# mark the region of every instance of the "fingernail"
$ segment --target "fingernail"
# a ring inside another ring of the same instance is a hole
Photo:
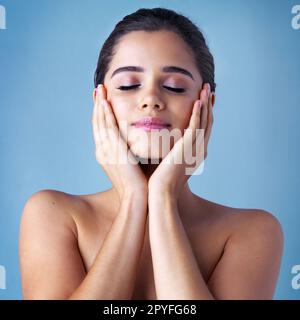
[[[207,90],[207,96],[209,96],[210,88],[210,86],[208,82],[207,84],[207,88],[206,86]]]
[[[202,106],[202,102],[199,100],[197,103],[198,110],[200,110]]]

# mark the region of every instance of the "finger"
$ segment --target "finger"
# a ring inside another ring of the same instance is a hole
[[[201,109],[200,122],[200,129],[204,129],[204,131],[206,126],[207,112],[207,107],[203,101],[203,105]]]
[[[104,109],[102,103],[105,98],[104,95],[103,89],[101,83],[99,86],[98,84],[97,92],[96,101],[99,107],[98,113],[98,117],[99,127],[106,127],[106,123]]]
[[[184,146],[184,144],[187,148],[190,144],[191,148],[196,137],[196,129],[198,128],[200,115],[201,101],[197,100],[194,103],[188,127],[184,130],[184,133],[182,139],[178,139],[183,143],[178,142],[177,145],[180,144],[182,149]],[[175,148],[179,148],[178,146]]]
[[[111,143],[115,144],[116,146],[119,142],[122,143],[122,141],[119,141],[120,137],[119,130],[117,123],[111,104],[108,102],[107,97],[106,91],[104,87],[102,85],[101,90],[103,99],[102,102],[106,125],[106,136],[109,137]]]
[[[117,123],[116,120],[111,104],[108,102],[107,97],[107,93],[105,88],[103,84],[101,87],[102,97],[104,101],[103,104],[104,109],[104,113],[106,121],[107,127],[117,127]]]
[[[197,164],[195,165],[197,166],[203,161],[204,157],[204,137],[205,129],[201,127],[201,116],[203,116],[203,108],[207,108],[206,107],[203,102],[203,96],[202,98],[201,96],[202,100],[200,100],[201,108],[199,112],[200,114],[198,117],[198,122],[197,126],[196,137],[193,141],[193,144],[192,155],[196,157]]]
[[[103,100],[104,106],[104,111],[106,119],[106,123],[108,128],[116,129],[117,128],[117,124],[114,113],[113,112],[112,108],[110,104],[107,100]]]
[[[197,161],[202,162],[204,158],[204,151],[205,145],[204,141],[206,123],[207,115],[208,111],[207,110],[208,99],[207,98],[207,85],[206,83],[200,93],[199,97],[202,105],[200,112],[199,126],[198,127],[199,129],[197,133],[196,138],[194,141],[193,146],[193,155],[195,154],[197,157]]]
[[[106,141],[107,137],[106,126],[106,122],[103,104],[104,96],[102,85],[100,84],[97,89],[96,103],[97,105],[97,117],[100,139],[102,142],[103,143]]]
[[[195,128],[199,128],[200,122],[200,117],[202,106],[203,104],[201,100],[196,100],[193,107],[192,114],[190,119],[189,126],[194,126]]]
[[[206,128],[207,128],[209,120],[210,114],[209,109],[211,101],[211,90],[210,85],[211,84],[207,83],[207,117]]]
[[[207,122],[208,108],[208,101],[209,97],[208,93],[207,86],[205,86],[201,93],[201,98],[203,102],[203,105],[201,113],[200,128],[202,129],[206,129]]]
[[[182,156],[186,157],[193,156],[194,152],[192,151],[195,149],[194,144],[194,142],[198,133],[200,122],[200,115],[202,104],[201,100],[196,100],[194,103],[191,116],[190,119],[188,128],[186,129],[182,138],[183,139],[179,139],[171,151],[174,153],[173,157],[176,158],[176,161],[180,159],[181,155]],[[192,159],[188,158],[184,158],[189,164],[191,160]]]
[[[208,121],[207,127],[204,138],[205,142],[205,147],[207,151],[208,142],[210,137],[210,136],[213,124],[214,118],[213,120],[213,115],[212,98],[212,94],[210,94],[209,104],[209,108]]]
[[[107,100],[103,100],[104,114],[105,112],[106,122],[106,126],[107,124],[106,131],[107,135],[109,138],[111,143],[112,143],[115,145],[119,145],[118,143],[122,141],[119,141],[120,136],[119,136],[115,118],[110,104],[109,104]]]
[[[93,134],[95,143],[98,144],[100,140],[99,127],[98,128],[97,111],[97,104],[95,100],[93,111],[92,120]]]

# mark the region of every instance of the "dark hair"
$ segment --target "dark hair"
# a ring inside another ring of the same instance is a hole
[[[95,88],[104,81],[104,78],[109,68],[109,65],[115,53],[114,50],[121,37],[133,31],[149,31],[147,32],[163,30],[172,31],[181,37],[193,51],[197,67],[203,79],[203,83],[209,82],[212,91],[215,91],[216,85],[214,81],[214,60],[212,55],[209,50],[204,37],[202,33],[197,26],[186,17],[171,10],[163,8],[158,8],[148,9],[142,8],[133,13],[126,16],[119,22],[117,24],[114,29],[104,43],[99,55],[97,66],[94,76],[94,82]]]

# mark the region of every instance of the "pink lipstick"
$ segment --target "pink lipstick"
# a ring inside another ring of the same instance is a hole
[[[159,118],[153,117],[147,117],[133,123],[133,124],[136,128],[140,128],[146,131],[155,130],[159,130],[165,128],[170,127],[170,124],[166,122]]]

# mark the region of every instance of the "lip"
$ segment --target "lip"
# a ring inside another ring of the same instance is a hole
[[[166,122],[159,118],[153,117],[147,117],[133,123],[132,125],[136,126],[135,127],[143,129],[147,131],[152,130],[157,130],[165,128],[170,127],[170,124]]]
[[[170,126],[163,125],[154,124],[150,125],[133,125],[137,128],[142,129],[146,131],[156,130],[160,130],[168,127]]]

